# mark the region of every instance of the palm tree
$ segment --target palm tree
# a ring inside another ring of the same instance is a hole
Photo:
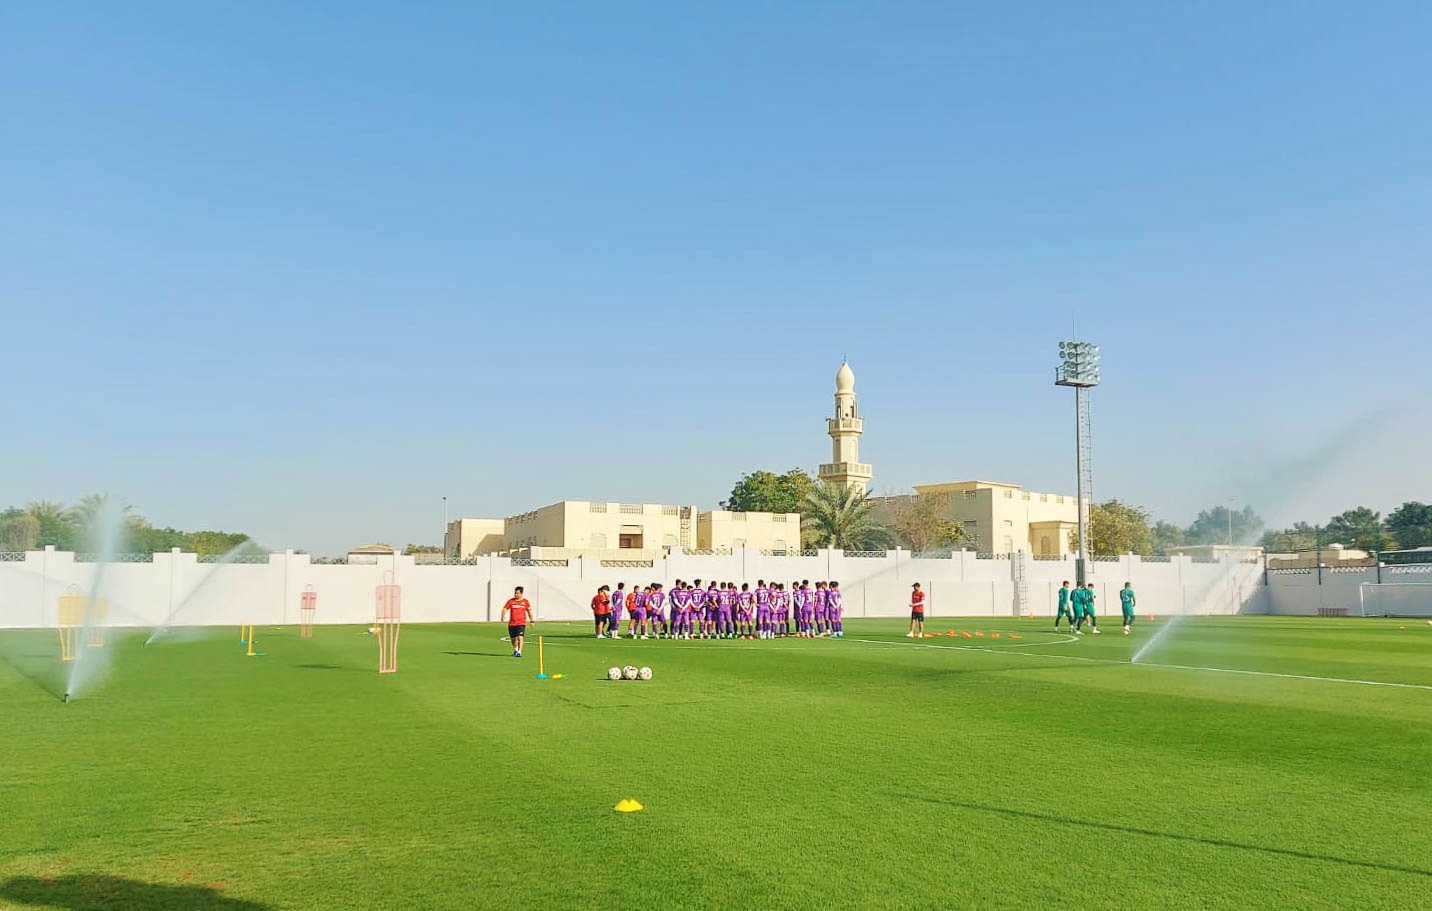
[[[815,541],[819,545],[846,550],[878,550],[887,548],[892,540],[891,532],[881,525],[874,514],[875,504],[869,500],[865,491],[820,481],[805,498],[803,522],[808,523]]]
[[[42,547],[52,545],[61,550],[74,550],[77,537],[74,526],[68,510],[59,502],[44,500],[36,500],[26,504],[23,511],[37,522],[38,529],[35,546]]]

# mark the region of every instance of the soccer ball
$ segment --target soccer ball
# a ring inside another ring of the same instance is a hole
[[[652,668],[643,666],[639,671],[639,678],[644,681],[651,679],[653,675]]]
[[[638,678],[639,670],[634,666],[625,666],[622,670],[622,676],[627,680],[634,680]]]
[[[614,681],[621,679],[622,675],[622,669],[618,667],[610,667],[607,672],[607,679]]]

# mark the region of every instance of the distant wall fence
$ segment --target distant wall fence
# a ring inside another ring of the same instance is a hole
[[[102,580],[113,625],[283,625],[297,622],[300,595],[309,588],[320,594],[316,623],[364,623],[372,618],[374,589],[390,571],[403,589],[404,619],[416,622],[496,621],[514,586],[522,585],[542,620],[588,619],[590,599],[599,585],[663,583],[669,587],[677,580],[756,582],[840,581],[848,617],[902,616],[907,613],[912,582],[921,583],[930,616],[1013,616],[1016,608],[1013,560],[965,551],[919,555],[901,550],[851,553],[822,549],[781,556],[742,546],[728,553],[690,554],[677,549],[655,560],[615,561],[579,556],[559,561],[480,557],[457,563],[429,563],[426,556],[380,555],[369,561],[333,561],[291,552],[213,563],[188,552],[148,554],[107,566]],[[1339,591],[1309,601],[1304,577],[1266,574],[1261,565],[1236,562],[1202,564],[1185,557],[1143,559],[1129,555],[1089,563],[1101,614],[1118,613],[1118,590],[1129,580],[1138,592],[1140,614],[1316,613],[1316,606],[1355,606],[1359,577],[1327,574]],[[18,555],[0,554],[0,627],[52,627],[57,623],[58,598],[74,585],[87,592],[99,565],[71,553],[50,549]],[[1036,616],[1052,617],[1061,581],[1075,578],[1073,558],[1025,561],[1028,602]]]

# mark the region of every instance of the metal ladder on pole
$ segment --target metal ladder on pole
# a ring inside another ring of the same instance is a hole
[[[1011,555],[1011,562],[1014,588],[1015,616],[1023,618],[1032,617],[1033,613],[1030,605],[1029,592],[1028,568],[1026,564],[1027,556],[1022,550]]]

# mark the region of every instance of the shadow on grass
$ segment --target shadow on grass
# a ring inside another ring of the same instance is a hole
[[[306,664],[293,665],[298,669],[321,670],[330,670],[356,672],[367,672],[369,669],[348,666],[343,666],[331,664],[310,663]]]
[[[16,674],[32,683],[56,699],[62,698],[65,692],[68,667],[59,660],[59,648],[57,640],[54,652],[35,652],[29,648],[7,648],[4,641],[0,639],[0,661],[12,669]]]
[[[512,659],[511,653],[494,653],[467,651],[457,651],[447,650],[442,654],[453,656],[483,657]]]
[[[213,888],[197,885],[160,885],[105,875],[76,875],[51,878],[17,876],[0,885],[0,899],[25,905],[57,907],[81,911],[213,911],[271,911],[271,906],[222,896]]]
[[[1300,859],[1333,863],[1360,868],[1402,873],[1432,878],[1432,870],[1360,860],[1330,855],[1183,834],[1109,823],[1077,819],[1051,814],[984,805],[950,799],[895,792],[888,792],[894,797],[1011,817],[1132,835],[1138,835],[1269,854]]]

